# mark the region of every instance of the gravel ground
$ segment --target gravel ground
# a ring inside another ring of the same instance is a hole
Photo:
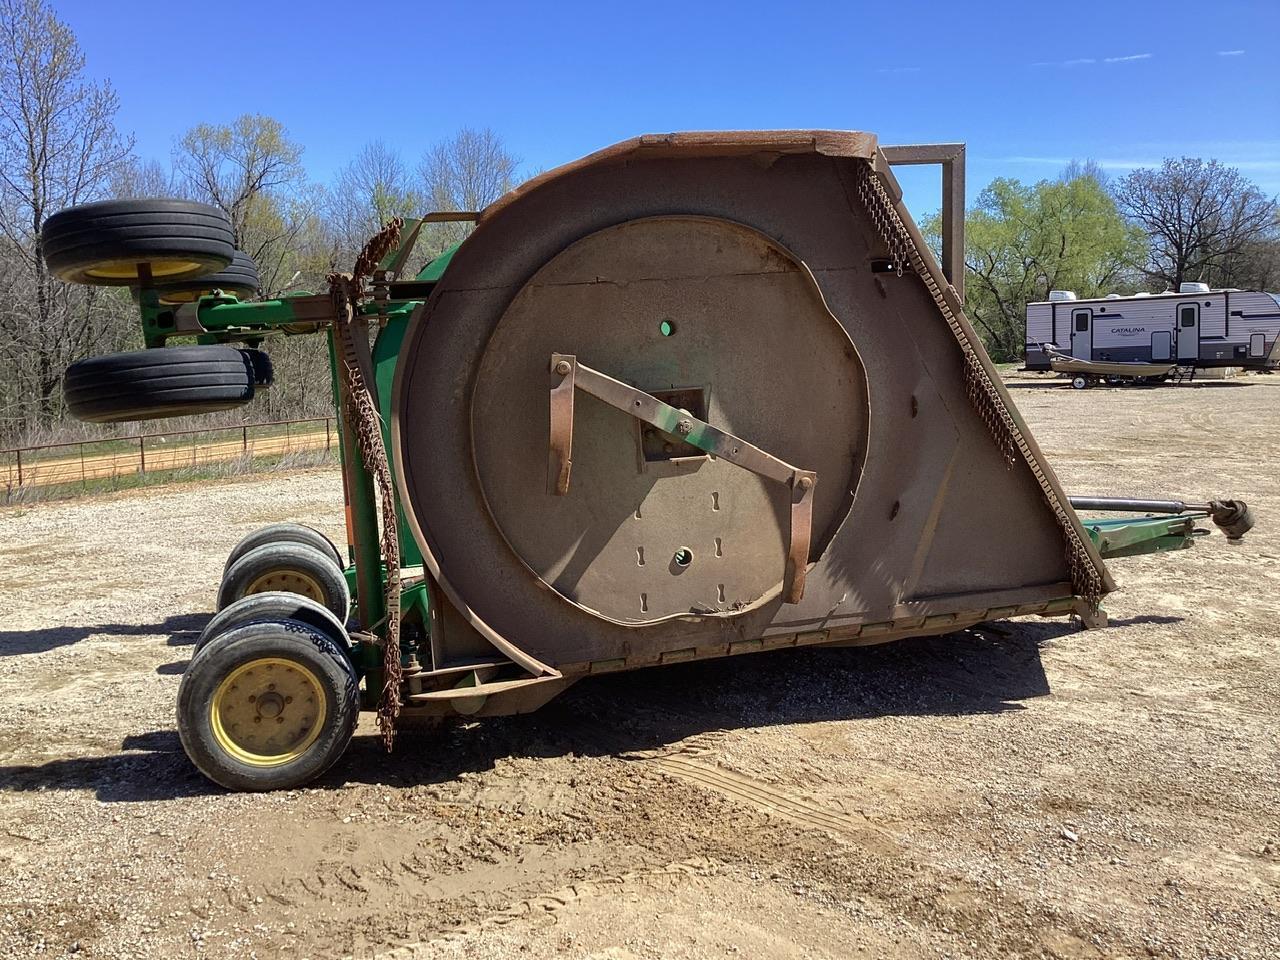
[[[388,758],[365,722],[345,759],[313,788],[269,795],[225,794],[192,770],[174,733],[173,706],[179,676],[208,610],[227,549],[252,527],[292,517],[341,535],[341,483],[330,470],[191,486],[0,511],[0,581],[7,600],[0,626],[0,956],[509,958],[844,957],[1280,957],[1280,670],[1280,496],[1273,459],[1280,434],[1280,376],[1183,387],[1075,391],[1031,378],[1011,383],[1016,401],[1071,492],[1240,497],[1253,504],[1260,527],[1238,546],[1216,535],[1185,552],[1111,562],[1122,591],[1109,597],[1110,628],[1082,633],[1064,621],[1012,620],[955,635],[866,648],[791,651],[586,680],[540,712],[406,741]]]

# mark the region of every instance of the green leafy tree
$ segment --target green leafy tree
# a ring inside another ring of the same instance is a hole
[[[179,186],[185,193],[221,208],[231,220],[237,246],[257,263],[265,292],[276,292],[300,267],[295,253],[300,239],[312,226],[318,198],[301,165],[302,147],[289,138],[283,124],[269,116],[245,114],[226,125],[200,124],[187,131],[174,153],[174,165]]]
[[[1132,264],[1143,259],[1146,242],[1141,230],[1125,222],[1107,188],[1102,174],[1092,165],[1071,165],[1059,178],[1028,185],[1003,177],[990,182],[967,213],[965,245],[967,313],[980,330],[994,359],[1004,361],[1021,358],[1025,340],[1026,304],[1046,299],[1051,289],[1072,289],[1082,296],[1095,296],[1134,284]],[[936,217],[927,227],[936,236],[940,225]]]

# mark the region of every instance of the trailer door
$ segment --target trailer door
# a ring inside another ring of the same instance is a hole
[[[1072,310],[1071,354],[1074,358],[1091,361],[1093,357],[1093,341],[1092,312],[1089,308]]]
[[[1177,360],[1186,363],[1194,363],[1199,360],[1200,346],[1200,303],[1183,303],[1177,307]]]

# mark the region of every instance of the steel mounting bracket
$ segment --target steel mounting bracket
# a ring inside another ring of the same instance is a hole
[[[550,357],[550,399],[548,493],[563,496],[569,492],[571,470],[575,390],[581,390],[640,421],[676,437],[715,458],[720,458],[745,470],[787,486],[791,494],[790,531],[782,595],[785,603],[796,603],[802,600],[812,534],[813,499],[817,473],[793,466],[754,445],[656,397],[578,362],[575,355],[554,353]]]

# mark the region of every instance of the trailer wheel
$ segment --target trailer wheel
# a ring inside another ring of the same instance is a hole
[[[218,592],[217,609],[223,610],[243,597],[260,593],[279,591],[299,594],[323,605],[341,620],[345,620],[350,608],[350,591],[342,569],[329,555],[307,544],[287,541],[263,544],[250,550],[236,560],[226,571]]]
[[[334,543],[320,531],[302,524],[291,522],[282,522],[263,527],[253,531],[242,538],[231,551],[224,566],[224,574],[238,559],[257,547],[272,543],[293,542],[305,544],[311,546],[332,558],[335,564],[342,568],[346,566],[345,558]]]
[[[347,748],[355,729],[359,712],[358,680],[346,654],[326,632],[296,621],[249,623],[215,637],[194,657],[183,676],[178,695],[177,725],[185,752],[200,771],[217,784],[232,790],[267,790],[292,788],[311,780],[329,768]]]
[[[319,629],[345,649],[350,646],[345,624],[325,606],[299,594],[280,591],[271,591],[245,596],[219,611],[209,620],[193,648],[193,656],[218,636],[244,624],[253,622],[292,620]]]
[[[155,281],[177,280],[221,271],[231,263],[235,252],[231,222],[221,209],[206,204],[180,199],[129,199],[85,204],[66,209],[47,218],[40,232],[41,248],[50,271],[65,282],[113,286],[138,285],[146,273]]]
[[[242,301],[257,296],[260,286],[260,279],[257,266],[247,253],[237,250],[229,264],[221,270],[186,280],[155,283],[151,286],[158,292],[161,302],[172,304],[191,302],[216,290],[233,294]]]
[[[1074,390],[1082,390],[1088,387],[1089,383],[1086,377],[1081,376],[1077,376],[1072,379],[1071,384]]]
[[[76,419],[101,423],[131,421],[200,414],[235,408],[249,402],[254,397],[255,376],[253,362],[246,351],[227,346],[201,345],[140,350],[88,358],[71,364],[64,374],[63,389],[68,410]]]

